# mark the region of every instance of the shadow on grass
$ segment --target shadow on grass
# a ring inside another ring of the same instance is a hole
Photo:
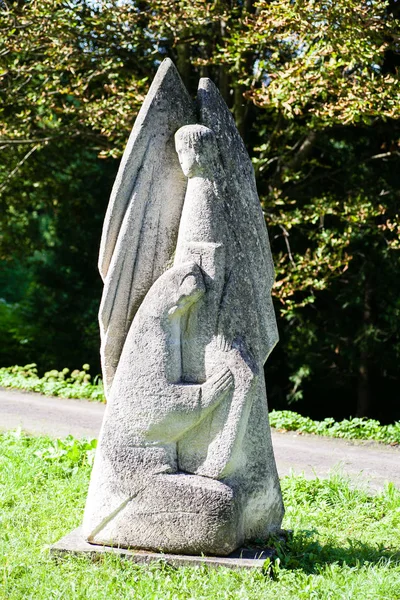
[[[352,567],[359,567],[366,564],[373,565],[390,561],[392,565],[400,565],[400,551],[380,545],[370,545],[357,540],[348,539],[347,546],[338,546],[334,543],[322,545],[317,538],[318,530],[301,530],[289,535],[286,543],[279,540],[270,540],[268,545],[274,547],[281,569],[294,570],[299,569],[308,574],[318,573],[324,566],[332,564],[345,565]]]

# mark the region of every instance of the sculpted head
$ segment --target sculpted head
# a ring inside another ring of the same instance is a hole
[[[182,170],[186,177],[204,176],[210,174],[214,171],[214,166],[218,160],[218,149],[216,137],[212,130],[202,125],[190,125],[180,128],[175,135],[175,145]]]
[[[156,316],[178,316],[184,313],[196,302],[203,296],[206,290],[202,272],[199,266],[194,262],[187,262],[180,265],[172,267],[162,274],[154,284],[143,302],[147,313]]]
[[[184,312],[189,309],[191,305],[198,301],[205,292],[205,286],[203,276],[200,268],[196,263],[192,262],[172,268],[175,270],[174,277],[176,284],[176,294],[174,298],[174,306],[170,307],[169,314]]]

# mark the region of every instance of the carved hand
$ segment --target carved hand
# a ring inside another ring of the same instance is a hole
[[[201,386],[201,404],[202,408],[212,408],[216,407],[228,391],[234,387],[234,379],[232,373],[227,366],[216,373]]]

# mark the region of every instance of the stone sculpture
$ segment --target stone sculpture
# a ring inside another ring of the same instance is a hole
[[[200,80],[196,110],[172,62],[167,59],[161,65],[138,116],[122,160],[105,220],[100,253],[100,269],[105,285],[100,311],[103,374],[108,401],[93,469],[83,523],[84,534],[90,543],[149,549],[175,553],[227,555],[244,543],[263,538],[280,528],[283,508],[271,441],[263,369],[263,364],[279,338],[270,294],[274,274],[266,227],[257,195],[253,167],[229,111],[215,86],[207,79]]]

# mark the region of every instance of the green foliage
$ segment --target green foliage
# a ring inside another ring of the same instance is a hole
[[[400,335],[399,218],[399,115],[400,9],[394,0],[318,2],[311,0],[240,1],[168,0],[95,2],[83,0],[71,3],[46,0],[0,4],[0,27],[3,43],[0,66],[3,96],[0,133],[0,226],[0,258],[8,271],[0,311],[1,365],[36,359],[41,364],[78,364],[87,358],[95,364],[99,343],[96,317],[102,287],[95,268],[102,218],[117,166],[135,116],[160,61],[167,55],[175,61],[189,90],[194,94],[199,75],[212,77],[232,111],[255,165],[262,206],[268,224],[277,277],[274,291],[282,343],[268,377],[270,404],[280,408],[295,400],[318,413],[321,395],[329,390],[327,401],[337,416],[373,416],[383,420],[399,419],[399,403],[391,401],[399,386]],[[11,270],[19,262],[28,273],[29,285],[20,284],[20,295],[10,289]]]
[[[279,430],[290,431],[298,431],[302,433],[307,433],[338,438],[353,439],[373,440],[391,444],[400,444],[400,421],[387,425],[381,425],[379,421],[371,419],[361,418],[346,419],[338,422],[331,418],[326,418],[321,421],[316,421],[292,411],[274,411],[270,412],[270,422],[271,426]]]
[[[151,62],[152,39],[146,33],[144,19],[133,3],[112,0],[103,4],[82,1],[71,3],[47,0],[38,2],[17,2],[0,12],[0,23],[5,49],[1,60],[3,83],[7,95],[0,111],[3,118],[0,134],[6,144],[12,142],[26,152],[28,140],[33,142],[27,147],[38,151],[49,143],[64,137],[74,139],[89,138],[100,150],[123,143],[119,136],[130,125],[130,114],[125,107],[138,108],[143,99],[147,77],[146,68]],[[119,128],[114,127],[116,122],[120,124]]]
[[[31,363],[23,367],[19,366],[7,367],[0,368],[0,386],[34,392],[38,392],[47,396],[56,396],[64,398],[85,399],[104,402],[104,391],[102,381],[99,377],[95,377],[95,383],[91,383],[91,376],[88,372],[91,367],[87,364],[83,365],[82,370],[75,369],[71,372],[67,367],[60,371],[54,370],[46,372],[43,377],[39,377],[36,363]]]
[[[48,547],[81,523],[91,467],[86,459],[87,450],[82,442],[76,442],[81,449],[78,467],[66,473],[61,467],[64,459],[44,460],[37,454],[56,443],[47,438],[31,438],[19,433],[0,434],[0,468],[2,475],[0,486],[1,525],[0,538],[0,596],[12,600],[23,598],[38,600],[57,598],[95,599],[146,598],[157,600],[222,598],[227,599],[307,599],[330,600],[338,598],[349,600],[363,600],[367,598],[394,600],[400,598],[400,538],[400,492],[390,483],[385,491],[373,496],[352,486],[345,480],[336,475],[327,480],[286,477],[282,481],[286,512],[284,527],[294,531],[286,545],[270,539],[277,551],[277,559],[266,565],[265,573],[242,570],[237,571],[191,567],[175,569],[162,564],[139,566],[112,556],[103,556],[97,560],[71,555],[56,560],[49,556]]]
[[[97,445],[97,439],[88,440],[84,439],[77,439],[70,435],[63,440],[59,439],[53,441],[39,450],[36,450],[34,454],[42,460],[59,466],[64,473],[69,475],[76,473],[79,467],[86,465],[92,466]]]
[[[256,103],[279,109],[285,118],[304,117],[313,128],[361,122],[370,124],[375,116],[387,118],[396,117],[399,107],[398,91],[400,83],[396,75],[385,73],[384,65],[386,52],[393,44],[393,37],[399,33],[399,25],[387,1],[376,0],[372,2],[355,0],[318,3],[313,0],[301,0],[288,4],[284,2],[259,0],[256,4],[258,10],[248,23],[246,39],[238,42],[239,52],[243,45],[252,46],[260,55],[256,78],[259,82],[270,76],[269,85],[256,86],[253,81],[250,92]]]

